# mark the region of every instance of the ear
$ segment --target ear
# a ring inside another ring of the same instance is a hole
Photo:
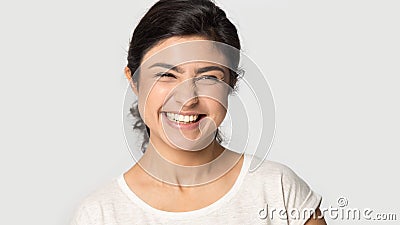
[[[133,92],[137,95],[138,95],[138,91],[137,86],[134,81],[133,82],[131,70],[127,67],[124,68],[125,75],[129,82],[132,88]]]

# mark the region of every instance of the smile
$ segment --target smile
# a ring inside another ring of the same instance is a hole
[[[199,127],[201,120],[207,117],[206,114],[199,114],[195,112],[179,113],[168,112],[164,112],[163,111],[162,116],[165,120],[164,121],[172,127],[177,128],[181,130],[197,130]]]
[[[171,122],[184,123],[182,124],[194,123],[198,121],[202,116],[202,114],[198,114],[186,115],[178,114],[170,112],[166,112],[165,114],[168,120],[173,121]]]

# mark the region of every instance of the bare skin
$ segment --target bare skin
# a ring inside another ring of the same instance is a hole
[[[240,160],[233,168],[220,178],[207,184],[197,186],[185,187],[167,184],[155,179],[144,171],[140,165],[136,164],[128,171],[124,175],[126,181],[131,190],[145,202],[154,208],[165,211],[178,212],[190,211],[203,208],[215,202],[227,193],[233,186],[240,172],[243,162],[243,156],[241,156]]]
[[[312,215],[311,218],[304,224],[307,225],[326,225],[326,220],[325,222],[324,218],[317,218],[320,217],[321,213],[319,209],[319,207],[316,211],[317,215],[315,219]]]

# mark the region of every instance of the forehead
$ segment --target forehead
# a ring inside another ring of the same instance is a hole
[[[185,37],[179,36],[174,36],[161,41],[157,44],[148,50],[146,54],[144,55],[142,60],[143,62],[148,60],[150,57],[154,57],[154,55],[158,52],[162,51],[162,50],[172,46],[175,45],[187,42],[196,41],[203,41],[208,40],[204,38],[199,36],[189,36]]]
[[[192,62],[197,62],[194,64],[198,66],[201,64],[211,64],[224,66],[229,68],[228,64],[230,60],[229,54],[227,54],[221,50],[221,44],[217,42],[207,40],[207,39],[197,36],[191,36],[189,37],[172,37],[165,40],[150,49],[144,56],[142,62],[141,67],[147,68],[154,64],[162,63],[175,66],[182,65],[188,65]]]

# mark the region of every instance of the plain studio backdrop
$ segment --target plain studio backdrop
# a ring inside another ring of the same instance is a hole
[[[337,207],[337,200],[342,196],[348,200],[348,207],[362,209],[369,208],[378,213],[396,213],[400,221],[398,169],[400,113],[399,98],[400,66],[399,2],[371,0],[303,1],[245,1],[219,0],[219,4],[238,27],[244,52],[253,59],[262,70],[272,89],[276,106],[276,135],[268,159],[281,162],[292,168],[317,192],[323,196],[322,207]],[[124,95],[128,84],[123,73],[130,36],[139,20],[154,1],[25,1],[1,2],[0,11],[1,39],[0,46],[0,89],[1,115],[0,122],[1,142],[0,171],[2,179],[0,197],[0,224],[38,224],[45,225],[68,224],[82,198],[128,169],[134,162],[127,149],[122,128],[122,112]],[[335,220],[327,218],[329,224],[398,224],[398,221]]]

